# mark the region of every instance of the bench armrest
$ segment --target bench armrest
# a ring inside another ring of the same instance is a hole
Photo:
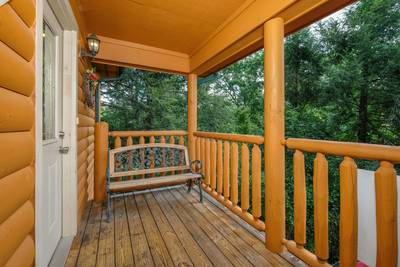
[[[200,171],[202,168],[202,162],[199,160],[193,160],[195,161],[191,161],[190,164],[191,170],[195,172],[193,173],[200,173]]]

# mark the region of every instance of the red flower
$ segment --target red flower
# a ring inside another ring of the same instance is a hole
[[[90,73],[89,75],[89,79],[93,81],[97,81],[99,78],[97,74],[95,73]]]

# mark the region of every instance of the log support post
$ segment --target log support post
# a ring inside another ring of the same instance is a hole
[[[284,125],[284,22],[282,18],[275,18],[268,21],[264,24],[264,126],[264,136],[265,166],[266,232],[266,247],[271,251],[277,253],[283,252],[284,247],[283,242],[285,235],[285,147],[283,143],[285,126]]]
[[[188,107],[187,108],[188,124],[187,128],[188,134],[188,142],[190,157],[191,161],[195,159],[195,147],[194,132],[197,131],[197,75],[195,74],[189,74],[188,77],[188,84],[187,103]]]
[[[106,200],[106,177],[108,154],[108,142],[109,128],[107,122],[97,122],[95,128],[95,165],[94,188],[94,201],[101,202]]]

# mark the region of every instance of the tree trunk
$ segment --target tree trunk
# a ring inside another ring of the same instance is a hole
[[[367,142],[368,130],[368,88],[364,85],[361,89],[359,101],[359,105],[358,124],[358,141],[361,142],[365,143]]]

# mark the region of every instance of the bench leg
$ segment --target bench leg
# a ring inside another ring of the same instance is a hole
[[[189,180],[188,183],[188,187],[187,192],[190,193],[193,185],[193,181],[191,180]]]
[[[203,200],[202,187],[201,183],[201,179],[198,179],[197,182],[199,187],[200,201],[202,204]]]
[[[107,223],[110,223],[111,221],[111,194],[109,193],[107,193]]]

